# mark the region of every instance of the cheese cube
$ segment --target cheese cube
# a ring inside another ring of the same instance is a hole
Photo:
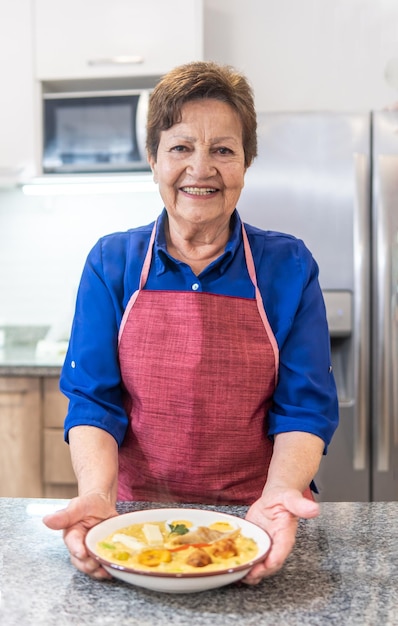
[[[147,523],[143,525],[143,532],[149,545],[163,544],[163,537],[161,532],[159,526],[152,524]]]

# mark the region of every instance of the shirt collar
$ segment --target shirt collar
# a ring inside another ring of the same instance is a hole
[[[170,263],[177,262],[169,254],[167,250],[165,231],[165,225],[167,218],[167,212],[165,207],[158,218],[154,246],[154,255],[155,265],[157,276],[165,272]],[[220,273],[224,273],[235,254],[242,240],[242,224],[241,219],[236,209],[235,209],[231,216],[231,232],[230,237],[226,245],[224,253],[214,262],[218,264]]]

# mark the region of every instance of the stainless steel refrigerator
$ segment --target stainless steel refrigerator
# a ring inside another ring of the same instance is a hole
[[[319,264],[321,285],[325,298],[331,339],[332,361],[339,396],[340,424],[316,478],[321,501],[345,501],[394,500],[398,498],[398,112],[332,113],[265,113],[258,116],[259,155],[247,173],[245,186],[238,207],[243,220],[263,228],[288,232],[304,240]]]

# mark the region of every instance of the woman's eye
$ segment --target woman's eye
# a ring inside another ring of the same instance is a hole
[[[217,149],[217,153],[218,152],[223,155],[232,154],[232,150],[226,147],[221,147]]]
[[[187,150],[186,146],[180,145],[176,145],[178,146],[173,146],[171,149],[171,151],[178,152],[185,152],[183,151]]]

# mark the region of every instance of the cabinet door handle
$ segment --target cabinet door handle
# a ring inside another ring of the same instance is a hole
[[[144,57],[137,55],[122,55],[120,56],[111,57],[105,58],[94,58],[87,61],[88,65],[93,66],[116,65],[135,65],[140,64],[144,62]]]
[[[338,403],[340,408],[350,408],[354,406],[355,404],[355,403],[354,399],[339,399],[339,401]]]

